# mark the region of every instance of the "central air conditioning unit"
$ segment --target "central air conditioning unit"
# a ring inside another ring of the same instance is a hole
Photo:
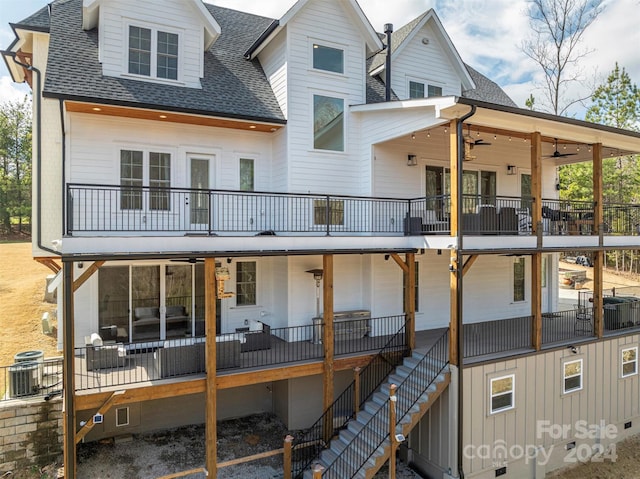
[[[9,367],[10,393],[10,398],[18,398],[37,394],[40,388],[40,383],[39,364],[36,362],[19,362]]]

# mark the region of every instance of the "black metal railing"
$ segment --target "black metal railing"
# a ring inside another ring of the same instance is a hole
[[[542,345],[566,342],[593,336],[594,334],[593,311],[593,307],[580,307],[571,310],[548,313],[543,313],[542,318]]]
[[[356,413],[356,403],[360,408],[380,386],[385,379],[401,362],[406,353],[406,319],[403,315],[404,322],[401,326],[387,341],[372,360],[359,372],[359,379],[352,382],[310,428],[296,434],[293,445],[294,456],[293,465],[293,477],[300,478],[304,471],[328,445],[330,441],[348,422]]]
[[[348,447],[343,450],[337,460],[331,463],[322,474],[328,477],[353,478],[375,453],[389,438],[389,398],[384,405],[379,408],[360,429],[351,441],[352,447]],[[428,390],[448,365],[448,329],[437,341],[400,384],[397,384],[396,397],[396,422],[394,428],[397,432],[397,426],[405,422],[413,407]],[[370,455],[361,455],[362,448],[367,451]]]
[[[636,235],[640,234],[640,205],[618,204],[605,204],[603,207],[603,233],[615,235]]]
[[[16,399],[23,399],[48,397],[52,397],[61,393],[63,387],[62,382],[63,361],[62,358],[40,358],[36,361],[31,361],[17,362],[13,365],[0,367],[0,401],[4,401]]]
[[[595,206],[593,202],[589,201],[557,200],[542,199],[542,208],[543,233],[550,235],[591,235],[597,232],[594,223],[594,210]]]
[[[526,316],[513,318],[475,323],[463,324],[463,337],[464,345],[463,350],[465,358],[473,358],[515,350],[531,348],[532,344],[532,316]]]
[[[67,234],[90,232],[177,232],[206,234],[221,233],[268,233],[272,232],[289,233],[336,234],[359,233],[404,234],[403,220],[407,215],[412,200],[341,195],[328,195],[210,190],[182,188],[133,187],[79,184],[69,184],[67,188]]]

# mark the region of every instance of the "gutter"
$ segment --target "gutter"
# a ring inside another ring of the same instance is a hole
[[[457,416],[458,415],[457,433],[458,445],[457,449],[458,463],[458,478],[464,479],[463,462],[463,378],[462,372],[464,357],[463,346],[463,273],[462,268],[463,264],[463,222],[461,221],[463,212],[462,202],[464,158],[463,129],[464,127],[463,122],[475,114],[476,110],[476,106],[472,104],[471,110],[457,121],[456,130],[457,152],[457,162],[458,172],[456,180],[457,182],[457,191],[456,214],[458,220],[457,237],[456,264],[454,269],[456,276],[456,304],[457,336],[458,392]]]
[[[260,46],[280,25],[279,20],[275,19],[256,40],[248,49],[244,54],[244,58],[247,60],[251,60],[254,53]]]
[[[36,114],[37,120],[37,134],[36,138],[37,152],[36,190],[37,192],[37,216],[36,220],[37,236],[37,247],[40,249],[58,256],[59,252],[42,245],[41,225],[42,211],[42,200],[41,196],[42,184],[41,166],[42,156],[42,121],[41,116],[42,88],[41,71],[34,66],[23,63],[16,59],[16,52],[7,52],[13,59],[15,63],[24,68],[37,74],[36,89],[37,105],[37,110]]]

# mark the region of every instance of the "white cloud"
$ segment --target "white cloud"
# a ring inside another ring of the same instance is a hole
[[[12,81],[11,77],[7,75],[8,76],[0,76],[0,103],[4,103],[8,101],[15,101],[22,100],[25,96],[30,94],[30,89],[27,84],[17,84]]]

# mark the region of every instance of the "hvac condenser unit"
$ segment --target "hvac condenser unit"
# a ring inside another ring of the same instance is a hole
[[[36,362],[19,362],[9,367],[10,393],[10,398],[17,398],[37,394],[40,386],[39,364]]]

